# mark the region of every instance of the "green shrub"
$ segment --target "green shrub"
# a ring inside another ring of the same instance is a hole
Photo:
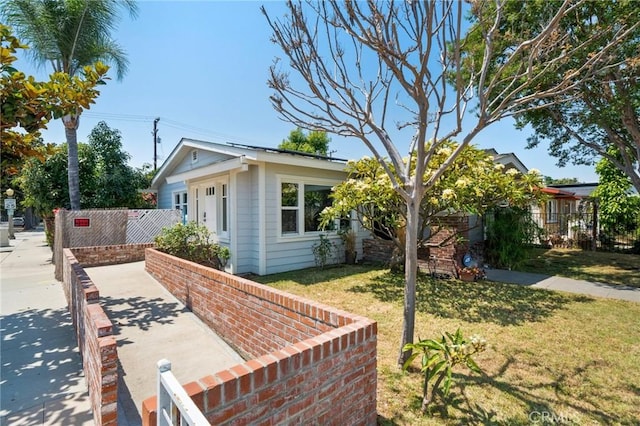
[[[329,240],[325,234],[320,234],[319,237],[320,241],[312,246],[312,250],[314,255],[316,265],[320,268],[324,268],[332,259],[336,248],[334,243]]]
[[[529,210],[515,207],[508,207],[494,210],[493,217],[487,215],[487,239],[485,247],[487,259],[492,266],[496,268],[515,269],[531,256],[532,243],[540,238],[541,230],[533,220]]]
[[[222,270],[230,257],[229,248],[210,242],[211,232],[203,225],[199,225],[193,221],[186,224],[179,223],[171,227],[163,228],[162,232],[155,238],[156,248],[161,251],[190,261]]]

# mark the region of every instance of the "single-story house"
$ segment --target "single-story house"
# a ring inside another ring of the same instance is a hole
[[[326,234],[339,248],[341,240],[335,232],[323,232],[319,227],[319,213],[331,203],[330,195],[333,186],[346,179],[346,161],[322,156],[268,148],[236,144],[222,144],[183,138],[159,169],[150,186],[158,192],[158,208],[173,208],[182,210],[184,221],[194,221],[207,226],[216,242],[230,249],[231,257],[226,267],[227,271],[234,274],[252,273],[262,275],[310,267],[316,265],[312,247],[319,242],[319,234]],[[367,231],[358,228],[357,220],[346,221],[357,233],[357,251],[362,254],[362,238],[368,235]],[[343,261],[344,251],[337,249],[335,262]]]
[[[541,189],[548,197],[546,203],[532,207],[532,218],[544,232],[543,242],[555,246],[573,246],[582,241],[593,237],[593,215],[589,205],[592,201],[592,193],[597,187],[598,183],[587,183],[583,184],[571,184],[551,185]]]

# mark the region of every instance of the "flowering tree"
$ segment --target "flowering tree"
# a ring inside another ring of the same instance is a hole
[[[543,194],[536,189],[543,187],[541,174],[535,169],[524,175],[512,168],[505,170],[503,164],[496,164],[491,156],[484,151],[472,146],[466,146],[436,183],[428,188],[420,205],[420,216],[417,241],[418,247],[434,235],[427,231],[437,217],[447,213],[455,214],[462,213],[482,214],[500,204],[506,203],[512,206],[524,207],[539,202]],[[394,242],[401,258],[404,258],[405,240],[405,230],[407,218],[406,205],[391,184],[391,180],[380,162],[369,157],[365,157],[357,161],[350,161],[347,165],[348,179],[334,188],[332,205],[322,212],[323,224],[328,225],[334,218],[348,216],[353,209],[358,212],[358,219],[361,226],[376,235],[380,235]],[[458,148],[459,144],[449,141],[440,146],[428,165],[425,176],[438,169],[442,163]]]
[[[461,2],[439,0],[393,2],[327,0],[320,2],[287,1],[287,15],[273,19],[262,9],[273,32],[272,41],[282,49],[286,61],[276,61],[270,69],[268,84],[273,89],[272,104],[282,118],[301,128],[324,131],[358,140],[367,147],[388,175],[391,185],[405,204],[406,219],[404,320],[399,365],[403,365],[411,352],[401,349],[414,338],[416,292],[418,231],[423,198],[477,134],[491,124],[529,108],[538,108],[562,99],[557,96],[594,77],[603,61],[628,33],[624,31],[615,32],[602,43],[588,43],[601,35],[598,31],[584,35],[583,44],[569,44],[560,23],[563,17],[571,14],[588,0],[565,0],[553,4],[552,11],[535,27],[538,31],[507,50],[498,43],[504,17],[504,1],[473,2],[471,11],[484,25],[475,28],[483,46],[478,55],[465,53],[464,42],[466,27],[463,23],[469,11]],[[545,81],[551,71],[561,69],[578,52],[585,58],[583,63],[550,84]],[[461,143],[433,170],[429,166],[444,144],[456,136]],[[467,107],[475,107],[474,117],[466,117]],[[481,7],[484,3],[493,3],[493,8]],[[609,36],[610,28],[601,28]],[[401,154],[405,147],[408,159]]]

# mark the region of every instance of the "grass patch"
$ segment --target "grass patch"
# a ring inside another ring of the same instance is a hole
[[[640,255],[592,251],[586,251],[575,249],[534,249],[533,256],[518,269],[522,271],[562,276],[570,278],[602,283],[640,288]]]
[[[436,405],[431,417],[420,414],[421,376],[404,373],[396,366],[402,327],[403,278],[386,270],[369,266],[357,265],[331,268],[323,270],[313,269],[252,278],[280,289],[368,317],[378,322],[378,405],[379,423],[385,425],[530,425],[538,412],[564,419],[565,424],[633,424],[638,421],[637,409],[640,405],[640,340],[640,304],[565,294],[521,286],[487,282],[464,283],[456,280],[437,280],[421,275],[417,287],[416,335],[424,338],[439,337],[443,331],[453,332],[460,326],[465,336],[480,334],[488,340],[487,350],[474,357],[485,374],[476,375],[462,368],[456,373],[448,408]]]

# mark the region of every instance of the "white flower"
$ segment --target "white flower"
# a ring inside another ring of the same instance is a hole
[[[495,170],[503,170],[505,166],[502,164],[496,164],[494,167]]]
[[[514,168],[509,168],[505,173],[510,176],[515,176],[515,175],[519,174],[518,170]]]
[[[528,173],[531,175],[541,176],[541,171],[535,168],[531,168]]]
[[[453,189],[448,188],[444,190],[443,189],[442,198],[447,200],[452,199],[456,197],[456,195]]]

